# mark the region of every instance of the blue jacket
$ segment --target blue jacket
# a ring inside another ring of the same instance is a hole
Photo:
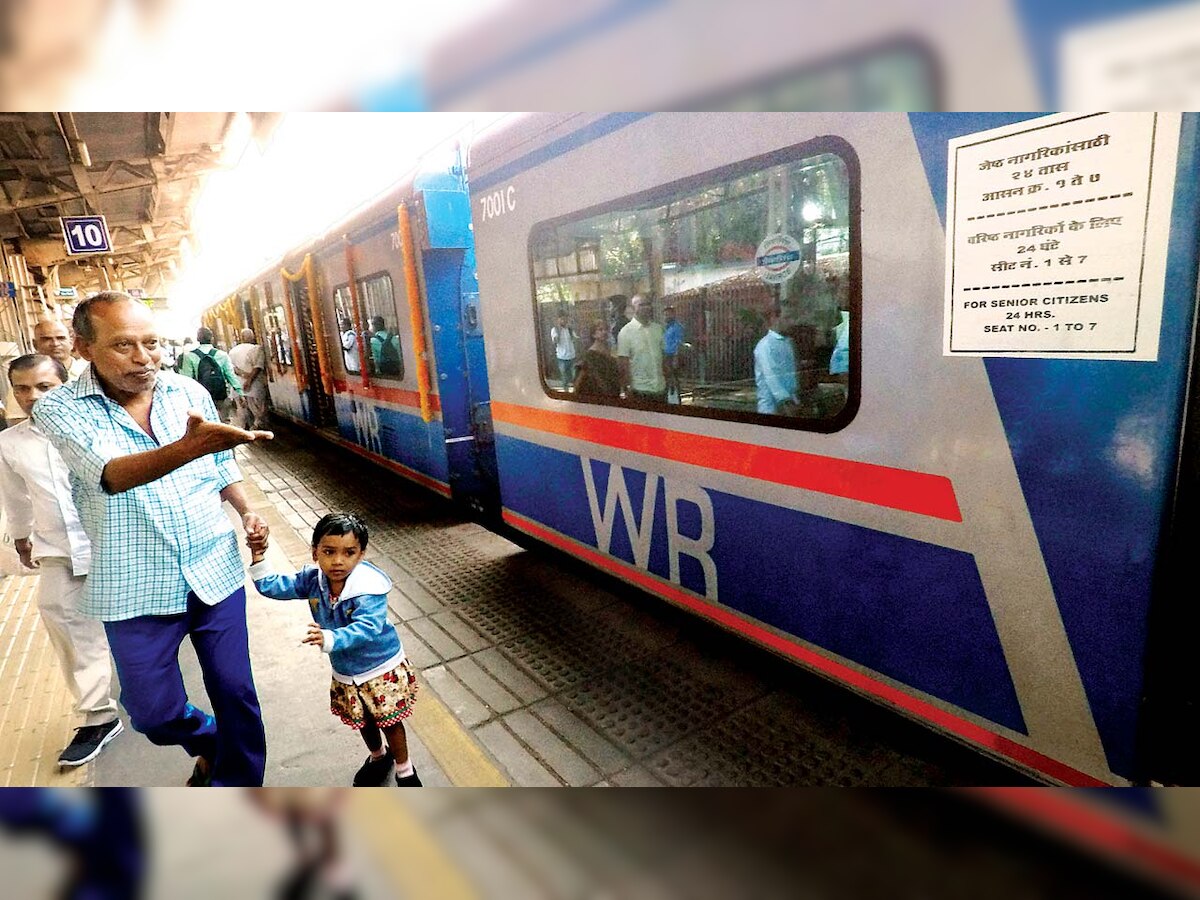
[[[249,573],[259,593],[277,600],[307,599],[314,619],[323,630],[325,639],[322,649],[329,654],[335,672],[351,678],[376,669],[402,653],[402,646],[397,632],[388,619],[386,596],[392,585],[389,577],[369,562],[361,561],[350,574],[337,605],[331,603],[328,580],[316,565],[309,565],[292,576],[273,574],[269,564],[264,561],[251,567]]]

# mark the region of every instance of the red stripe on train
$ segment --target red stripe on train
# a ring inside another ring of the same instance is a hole
[[[951,481],[946,477],[813,454],[768,447],[630,423],[564,413],[493,401],[490,407],[495,421],[761,480],[961,523],[962,517]]]
[[[385,387],[373,384],[366,388],[359,382],[334,379],[333,383],[337,393],[355,395],[409,407],[420,408],[420,396],[418,392],[397,388]],[[430,396],[431,407],[432,411],[440,411],[440,402],[437,393]]]
[[[503,509],[503,520],[516,528],[617,575],[623,579],[823,673],[927,721],[955,735],[1071,786],[1102,787],[1107,783],[902,691],[894,686],[874,678],[743,618],[729,610],[702,599],[676,585],[551,530],[517,513]]]
[[[1063,833],[1111,856],[1121,857],[1187,882],[1194,888],[1200,885],[1200,863],[1169,846],[1165,846],[1116,818],[1112,811],[1103,811],[1062,791],[1048,791],[1036,788],[974,788],[967,791],[998,806],[1033,820],[1037,826]]]
[[[444,483],[388,458],[367,450],[359,445],[319,428],[304,420],[281,412],[277,409],[273,412],[330,442],[334,443],[425,487],[447,497],[451,497],[451,490],[448,484]]]

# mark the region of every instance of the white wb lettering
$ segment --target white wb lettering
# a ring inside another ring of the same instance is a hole
[[[705,490],[694,484],[677,479],[662,477],[666,514],[666,531],[670,581],[680,585],[680,555],[688,556],[699,562],[704,578],[704,594],[709,600],[718,601],[718,583],[716,566],[710,554],[715,540],[714,514],[711,499]],[[634,562],[639,568],[648,569],[654,526],[654,517],[660,479],[657,474],[647,474],[640,512],[636,517],[621,465],[611,465],[602,510],[596,488],[591,458],[581,457],[585,486],[598,549],[607,554],[610,550],[617,510],[619,506],[634,556]],[[689,503],[699,511],[700,535],[693,537],[679,533],[679,503]]]

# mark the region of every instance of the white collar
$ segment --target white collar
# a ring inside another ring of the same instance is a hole
[[[389,592],[393,584],[387,575],[372,564],[364,560],[358,564],[348,577],[338,601],[339,602],[358,596],[385,594]],[[318,568],[319,583],[327,594],[331,593],[329,582],[323,571]]]

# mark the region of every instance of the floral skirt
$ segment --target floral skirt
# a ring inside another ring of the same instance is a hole
[[[418,687],[415,674],[408,662],[404,661],[392,671],[386,672],[361,684],[347,684],[332,679],[330,695],[331,712],[347,725],[356,730],[364,729],[369,715],[381,727],[391,727],[411,715]]]

